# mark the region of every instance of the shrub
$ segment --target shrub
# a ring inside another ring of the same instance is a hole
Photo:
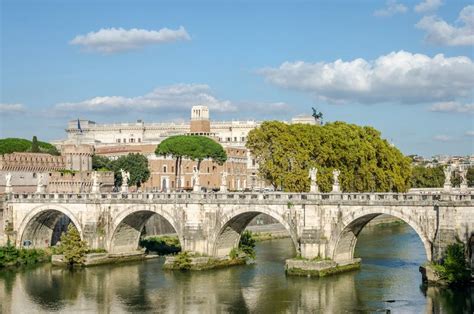
[[[85,255],[88,251],[88,248],[86,242],[81,240],[79,233],[73,224],[69,224],[67,232],[61,235],[61,242],[58,249],[62,252],[66,261],[70,266],[83,264]]]
[[[145,248],[147,252],[155,252],[159,255],[164,255],[173,254],[177,253],[181,251],[181,248],[178,237],[165,236],[160,237],[151,237],[140,240],[140,246]]]
[[[191,269],[191,257],[189,253],[185,251],[176,255],[176,258],[173,266],[178,269],[184,270],[188,270]]]
[[[471,272],[465,257],[464,250],[464,245],[460,243],[449,244],[445,253],[441,263],[435,264],[434,269],[440,278],[446,281],[450,285],[455,285],[462,284],[469,281],[471,276]]]

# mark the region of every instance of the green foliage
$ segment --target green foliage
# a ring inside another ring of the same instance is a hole
[[[442,187],[444,183],[445,178],[442,166],[435,167],[429,168],[422,166],[413,166],[412,171],[411,177],[410,179],[411,187],[416,188],[429,188]]]
[[[176,258],[173,264],[173,267],[176,269],[187,270],[191,269],[191,256],[188,252],[184,251],[185,252],[180,252],[180,253],[176,255]]]
[[[32,140],[31,151],[31,152],[36,153],[40,152],[40,150],[37,138],[36,136],[33,136]]]
[[[363,192],[368,191],[406,191],[409,187],[409,181],[411,170],[409,158],[404,157],[400,151],[381,138],[380,132],[370,127],[362,127],[342,122],[327,123],[325,126],[301,124],[287,124],[275,121],[268,121],[250,132],[248,137],[247,146],[258,162],[260,176],[274,186],[290,192],[301,192],[308,191],[310,186],[310,180],[308,176],[309,169],[315,166],[318,170],[317,180],[320,190],[324,192],[332,191],[332,171],[336,169],[340,170],[340,184],[343,191]]]
[[[468,186],[470,187],[474,187],[474,167],[469,167],[467,173],[466,177]]]
[[[132,153],[125,156],[121,156],[116,160],[110,161],[109,166],[114,172],[115,176],[115,185],[118,186],[122,184],[122,178],[120,168],[130,173],[130,178],[128,182],[128,186],[135,186],[139,187],[150,178],[150,171],[148,167],[148,161],[147,157],[141,154],[134,154]]]
[[[36,152],[47,153],[53,155],[60,155],[59,151],[52,145],[48,143],[39,141],[36,140],[37,146],[37,150],[35,151],[33,149],[33,142],[25,139],[15,138],[6,138],[4,139],[0,139],[0,154],[9,154],[14,152]]]
[[[62,234],[60,240],[60,244],[58,249],[64,256],[66,262],[71,266],[76,265],[80,265],[84,263],[84,258],[88,251],[88,247],[85,241],[82,241],[79,233],[73,224],[69,224],[68,227],[67,232]]]
[[[460,243],[449,244],[446,250],[445,254],[440,264],[435,264],[434,267],[435,271],[441,279],[446,280],[447,283],[451,285],[456,285],[465,283],[469,281],[471,277],[471,272],[465,257],[464,250],[464,245]]]
[[[248,258],[255,259],[256,256],[255,249],[256,240],[254,239],[251,231],[245,230],[241,235],[241,237],[239,243],[239,250],[243,252]]]
[[[146,252],[155,252],[159,255],[175,254],[181,251],[181,248],[178,237],[164,236],[157,236],[155,237],[151,237],[140,240],[140,246],[146,248]]]
[[[23,248],[19,249],[15,248],[8,240],[7,246],[0,247],[0,268],[10,266],[31,265],[49,260],[50,254],[46,250],[38,249],[27,249]]]
[[[92,158],[92,169],[96,171],[110,171],[112,168],[112,161],[108,158],[104,156],[97,155],[93,155]]]
[[[180,177],[179,169],[181,168],[181,163],[183,158],[187,158],[198,162],[197,167],[199,171],[201,162],[205,159],[209,159],[221,165],[227,160],[227,156],[222,146],[214,140],[204,136],[190,135],[192,136],[184,135],[179,135],[175,136],[171,136],[160,143],[155,150],[155,154],[159,156],[171,156],[176,159],[175,166],[175,177],[178,178]],[[179,183],[176,187],[180,187]]]

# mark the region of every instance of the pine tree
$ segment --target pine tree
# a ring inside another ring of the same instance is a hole
[[[36,153],[40,152],[40,150],[37,138],[36,136],[33,136],[31,150],[31,152]]]
[[[69,224],[67,232],[61,235],[61,240],[60,249],[63,253],[65,259],[70,266],[83,264],[85,255],[88,251],[88,247],[86,242],[81,240],[79,233],[73,224]]]

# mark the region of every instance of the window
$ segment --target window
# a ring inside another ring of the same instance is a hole
[[[234,137],[234,142],[237,142],[237,137]]]
[[[121,141],[121,139],[117,139],[117,143],[120,143]]]
[[[124,143],[126,143],[126,139],[124,137],[123,142]]]
[[[138,142],[140,143],[141,142],[141,138],[138,138]]]
[[[173,165],[171,168],[171,172],[175,173],[173,172],[175,172],[174,167]]]
[[[245,137],[241,137],[241,141],[244,142],[245,141]]]
[[[167,165],[163,166],[163,172],[166,173],[167,171],[167,166],[165,166]]]
[[[209,174],[210,170],[210,167],[207,167],[207,171]]]

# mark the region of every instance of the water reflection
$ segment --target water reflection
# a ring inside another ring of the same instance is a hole
[[[102,266],[72,272],[47,265],[15,272],[0,272],[0,297],[3,313],[44,312],[98,312],[102,313],[141,312],[187,313],[246,312],[268,313],[285,312],[310,312],[331,313],[354,312],[384,312],[388,310],[395,312],[438,313],[471,313],[474,296],[473,289],[459,291],[422,287],[418,267],[425,259],[423,247],[417,236],[407,225],[387,228],[364,230],[359,239],[356,254],[363,257],[362,270],[325,278],[286,277],[283,270],[284,260],[295,255],[291,240],[286,239],[260,243],[257,248],[256,264],[203,272],[174,272],[161,270],[163,259],[124,265]]]

